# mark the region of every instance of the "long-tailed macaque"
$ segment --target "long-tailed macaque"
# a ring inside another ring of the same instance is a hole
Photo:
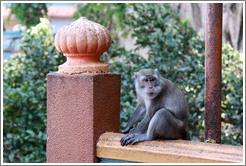
[[[138,105],[126,127],[121,133],[129,133],[122,137],[120,141],[122,146],[130,144],[134,144],[141,141],[159,139],[176,139],[180,138],[188,140],[189,138],[187,127],[189,112],[188,105],[184,95],[180,89],[171,81],[162,77],[157,69],[154,70],[150,69],[144,69],[135,73],[135,86],[138,99]],[[144,119],[136,126],[138,127],[133,128],[133,125],[137,123],[142,117]]]

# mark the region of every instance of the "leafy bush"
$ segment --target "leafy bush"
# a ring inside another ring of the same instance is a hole
[[[85,17],[90,20],[98,23],[106,27],[111,33],[111,37],[114,41],[118,41],[121,36],[126,36],[128,31],[130,30],[126,28],[128,27],[124,25],[126,17],[127,9],[128,5],[124,3],[101,3],[85,4],[81,3],[83,4],[78,4],[77,8],[77,12],[75,12],[73,17],[74,19],[78,19],[80,17]],[[109,56],[113,56],[115,55],[111,55]]]
[[[108,4],[100,3],[96,3],[92,4],[78,4],[77,10],[78,11],[74,13],[74,19],[78,19],[80,17],[85,17],[90,20],[94,21],[102,25],[107,27],[109,29],[113,29],[122,28],[123,26],[124,21],[126,12],[127,5],[124,3],[106,3]],[[112,18],[115,17],[116,19]]]
[[[226,144],[241,145],[243,144],[243,62],[239,52],[233,49],[229,43],[225,43],[222,48],[222,106],[221,104],[222,110],[222,143]]]
[[[27,31],[22,37],[22,42],[20,46],[21,54],[17,54],[13,56],[9,60],[5,60],[3,66],[4,71],[3,74],[3,83],[4,91],[3,95],[4,99],[3,122],[3,140],[4,162],[46,162],[46,74],[51,71],[57,71],[58,64],[62,63],[63,56],[59,56],[54,46],[53,32],[49,25],[48,19],[41,19],[41,22]]]
[[[35,25],[39,23],[39,18],[43,17],[47,15],[47,8],[45,3],[12,3],[10,7],[10,14],[8,17],[8,22],[10,22],[10,18],[12,14],[15,14],[15,16],[19,21],[22,25],[24,25],[28,28]]]

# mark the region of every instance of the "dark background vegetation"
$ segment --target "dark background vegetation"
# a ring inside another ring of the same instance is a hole
[[[110,30],[113,41],[111,47],[101,58],[105,62],[110,63],[110,72],[116,73],[120,73],[122,78],[121,87],[121,128],[124,128],[137,104],[136,95],[134,88],[134,80],[133,73],[143,68],[158,68],[163,76],[173,81],[182,89],[185,94],[190,107],[189,130],[192,140],[199,141],[204,141],[204,50],[205,43],[200,38],[198,34],[189,27],[189,20],[181,20],[179,15],[173,11],[169,4],[79,4],[77,13],[73,16],[76,19],[82,16],[105,26]],[[22,34],[22,42],[19,47],[22,53],[12,56],[12,58],[4,61],[3,84],[4,109],[3,116],[3,140],[4,162],[46,162],[46,74],[53,71],[57,71],[57,67],[64,62],[64,56],[58,53],[54,45],[54,35],[47,19],[43,18],[40,23],[34,26],[30,24],[31,17],[16,17],[29,28],[26,32]],[[238,51],[234,50],[228,43],[223,43],[222,82],[222,144],[243,145],[243,63]],[[132,37],[136,38],[136,50],[127,50],[123,47],[119,47],[117,44],[118,39],[127,35],[129,29],[132,33]],[[141,48],[149,48],[148,57],[144,58],[137,53]],[[13,4],[13,13],[17,12],[16,6]],[[123,36],[119,35],[118,31],[123,31]],[[36,15],[36,13],[29,12],[30,15]],[[35,18],[42,17],[44,13]],[[45,10],[42,5],[41,10]],[[26,9],[22,5],[22,10]],[[128,9],[133,12],[127,12]]]

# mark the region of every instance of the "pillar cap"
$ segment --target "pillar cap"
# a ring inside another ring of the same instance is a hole
[[[59,72],[67,74],[94,73],[104,73],[108,72],[108,64],[101,63],[99,59],[102,54],[110,48],[111,42],[111,37],[109,31],[103,26],[97,23],[93,22],[89,20],[84,17],[80,17],[79,19],[75,21],[68,25],[63,26],[56,34],[55,39],[55,45],[58,51],[64,54],[67,58],[67,62],[59,66]]]

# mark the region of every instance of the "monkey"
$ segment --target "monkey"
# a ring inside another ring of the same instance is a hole
[[[139,71],[134,73],[135,77],[135,87],[137,95],[138,101],[138,105],[124,130],[120,131],[123,133],[128,133],[122,137],[120,141],[122,146],[125,146],[129,144],[135,144],[139,142],[158,139],[183,139],[188,140],[190,139],[187,128],[188,123],[189,111],[188,104],[186,100],[183,92],[171,81],[161,76],[158,69],[143,69]],[[132,127],[140,121],[135,128]]]

